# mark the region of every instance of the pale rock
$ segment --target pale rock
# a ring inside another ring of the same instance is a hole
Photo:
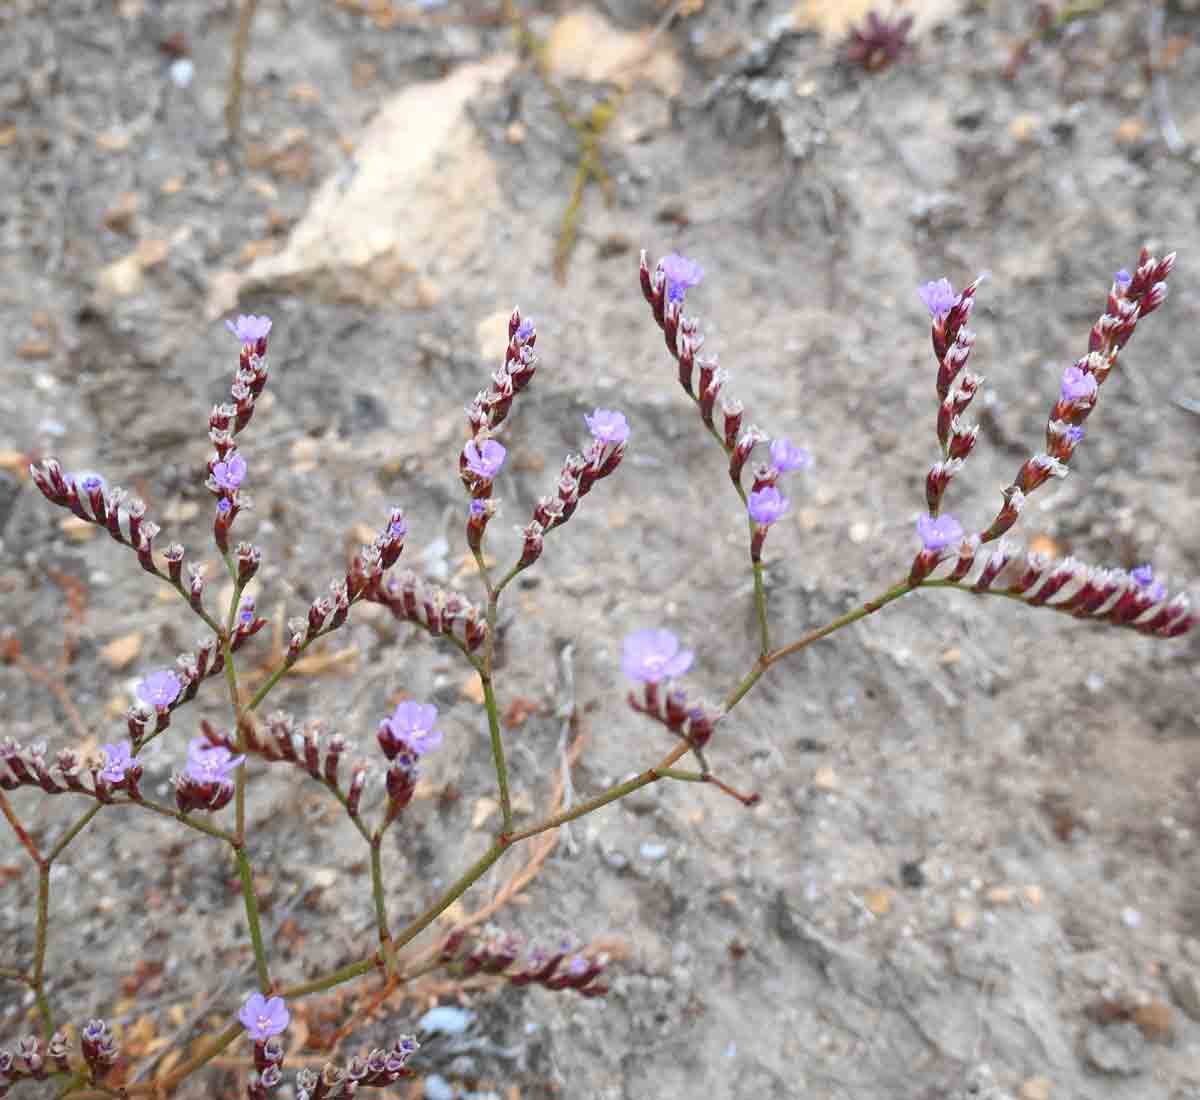
[[[514,65],[512,56],[505,55],[461,67],[443,80],[413,84],[388,101],[355,142],[354,170],[340,172],[325,181],[280,253],[255,260],[238,283],[239,296],[262,289],[283,290],[330,300],[423,309],[439,300],[439,285],[454,280],[470,268],[483,248],[486,229],[501,203],[495,168],[466,110],[483,95],[486,85],[503,81]],[[225,280],[210,294],[227,302],[229,287]]]

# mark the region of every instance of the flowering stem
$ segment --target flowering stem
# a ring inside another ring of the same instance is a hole
[[[690,751],[690,744],[682,742],[657,764],[629,780],[611,787],[602,793],[533,825],[512,834],[510,840],[514,843],[534,836],[586,815],[647,785],[668,776],[671,766]]]
[[[236,839],[233,834],[165,805],[159,804],[143,798],[116,801],[110,804],[116,806],[140,806],[151,811],[173,819],[188,827],[206,834],[236,847]]]
[[[507,769],[492,680],[498,592],[493,589],[484,564],[480,558],[480,568],[488,588],[488,599],[486,611],[487,632],[484,649],[483,667],[480,672],[489,727],[491,745],[499,792],[502,816],[501,835],[507,836],[512,830],[513,819],[508,784]]]
[[[388,925],[381,865],[381,846],[384,827],[379,827],[370,838],[372,884],[378,933],[385,966],[385,976],[390,979],[394,968],[395,957]]]
[[[46,859],[47,865],[53,863],[62,852],[101,810],[103,804],[97,803],[87,811],[68,829],[51,850]]]
[[[54,1031],[53,1015],[44,989],[44,971],[49,915],[49,887],[50,861],[39,863],[35,950],[34,965],[31,984],[42,1021],[44,1035],[47,1041]]]
[[[278,995],[288,1000],[316,992],[322,992],[368,972],[378,966],[378,956],[373,954],[367,958],[359,960],[321,978],[287,987],[279,991]]]
[[[853,623],[875,612],[914,589],[913,585],[907,579],[856,608],[836,618],[824,626],[813,630],[779,649],[762,654],[755,666],[726,699],[724,706],[726,713],[737,704],[771,665],[844,627]]]
[[[260,988],[264,995],[269,994],[271,986],[260,924],[251,868],[243,847],[239,844],[235,844],[234,849],[241,881],[244,904],[253,949]]]
[[[493,844],[475,864],[437,900],[403,930],[396,938],[393,947],[397,950],[404,947],[427,927],[471,886],[488,871],[513,842],[507,838],[496,840]]]
[[[760,655],[766,657],[770,652],[770,641],[765,590],[763,582],[763,566],[761,561],[755,561],[753,565],[753,570],[755,594],[755,604],[760,630]],[[751,526],[753,531],[753,522]]]

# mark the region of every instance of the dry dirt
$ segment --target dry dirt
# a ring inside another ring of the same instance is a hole
[[[879,74],[855,73],[781,1],[705,0],[630,55],[614,29],[647,35],[664,12],[657,3],[615,0],[563,32],[568,2],[538,4],[531,29],[566,39],[555,80],[581,117],[609,94],[595,59],[628,88],[600,147],[613,205],[588,188],[564,286],[552,273],[555,238],[576,170],[575,136],[491,4],[373,5],[263,0],[250,46],[242,144],[227,144],[221,119],[234,6],[215,0],[18,0],[0,9],[0,600],[3,634],[68,691],[76,716],[17,664],[0,665],[0,733],[56,747],[117,739],[135,680],[195,643],[197,622],[105,537],[81,541],[22,473],[27,457],[51,454],[139,491],[169,537],[208,557],[205,415],[227,389],[237,350],[219,320],[235,309],[274,317],[269,395],[243,442],[255,507],[240,531],[263,547],[259,610],[295,615],[340,571],[360,525],[378,526],[393,502],[409,511],[408,566],[477,592],[462,542],[461,410],[500,359],[503,318],[516,302],[539,323],[540,374],[513,414],[491,550],[501,562],[595,406],[625,409],[634,430],[624,467],[590,495],[507,603],[500,709],[527,699],[531,714],[506,734],[522,822],[546,803],[561,763],[562,708],[574,698],[588,743],[572,779],[578,799],[662,756],[670,737],[626,707],[618,657],[625,632],[664,623],[698,651],[691,683],[717,698],[750,667],[756,647],[742,517],[716,450],[682,392],[637,287],[637,250],[687,252],[708,270],[689,300],[753,420],[810,448],[816,460],[768,543],[772,633],[781,643],[894,582],[909,567],[925,469],[935,455],[933,369],[917,283],[946,274],[957,286],[988,269],[975,318],[984,435],[949,505],[978,527],[1039,435],[1063,365],[1082,353],[1111,277],[1144,244],[1181,253],[1167,305],[1138,329],[1067,478],[1036,497],[1018,532],[1088,561],[1128,566],[1147,560],[1181,589],[1200,573],[1195,333],[1200,317],[1200,21],[1182,3],[1155,29],[1152,3],[1111,3],[1033,46],[1011,79],[1004,73],[1034,5],[981,3],[923,30],[910,59]],[[516,990],[470,994],[471,1028],[422,1051],[430,1097],[712,1098],[1194,1100],[1200,1096],[1200,632],[1168,643],[946,591],[918,593],[771,671],[722,727],[708,754],[720,775],[763,796],[755,810],[692,784],[661,785],[579,822],[498,927],[544,942],[612,937],[625,946],[606,1000]],[[253,983],[237,881],[220,850],[165,820],[124,810],[103,812],[70,848],[52,882],[48,994],[61,1020],[118,1020],[136,1067],[230,1018]],[[416,914],[486,846],[495,817],[472,827],[494,785],[481,711],[457,653],[365,609],[323,647],[347,662],[280,688],[277,702],[305,720],[321,716],[371,754],[374,727],[401,692],[438,702],[447,739],[385,852],[393,923]],[[371,945],[371,902],[361,841],[315,784],[261,765],[251,772],[251,837],[276,975],[293,983],[361,956]],[[7,832],[0,844],[0,965],[29,965],[36,875]],[[146,760],[146,789],[163,798],[197,720],[227,719],[213,682]],[[11,800],[39,841],[51,841],[82,806],[19,791]],[[358,1029],[343,1056],[410,1030],[431,1001],[414,998]],[[313,1036],[341,1023],[370,983],[297,1010]],[[0,983],[0,1041],[9,1045],[36,1022],[19,986]],[[193,1077],[182,1097],[238,1096],[236,1064]],[[1150,30],[1181,147],[1150,97]],[[511,854],[465,900],[473,910],[522,863]],[[186,88],[173,81],[168,40],[195,65]],[[82,593],[87,611],[66,613],[62,577]],[[67,626],[79,634],[70,666],[57,664]]]

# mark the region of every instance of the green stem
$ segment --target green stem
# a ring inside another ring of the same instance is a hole
[[[317,992],[322,992],[360,976],[379,966],[378,956],[374,954],[369,957],[355,962],[320,978],[287,987],[279,991],[278,995],[288,1000]]]
[[[765,590],[763,582],[763,565],[761,561],[753,562],[753,569],[755,596],[755,604],[760,630],[760,655],[765,658],[770,652],[770,642]],[[753,522],[751,522],[751,536],[753,539]]]
[[[243,848],[236,846],[235,853],[241,881],[244,904],[255,959],[257,974],[261,991],[265,994],[269,994],[271,986],[259,918],[257,900],[255,895],[251,869]]]
[[[727,713],[740,701],[768,668],[780,660],[845,627],[879,610],[888,604],[912,591],[914,587],[907,579],[874,598],[777,650],[761,655],[756,664],[725,700],[724,708]]]
[[[39,865],[34,967],[32,977],[32,985],[39,1013],[42,1019],[44,1036],[48,1041],[54,1030],[53,1015],[44,988],[44,972],[48,933],[49,909],[49,878],[51,865],[49,859]]]
[[[674,779],[681,781],[703,783],[708,781],[705,774],[700,772],[689,770],[669,768],[656,768],[656,770],[661,777]]]
[[[511,842],[516,843],[586,815],[643,787],[664,777],[675,763],[691,749],[687,742],[682,742],[658,764],[644,771],[631,779],[611,787],[602,793],[527,828],[513,833],[510,838]]]
[[[498,717],[496,702],[490,673],[485,672],[481,677],[484,690],[484,701],[487,714],[493,758],[499,791],[502,816],[502,834],[506,835],[512,832],[513,818],[509,791],[507,769]],[[489,622],[489,647],[491,640],[492,624]]]
[[[165,805],[142,798],[116,801],[110,804],[114,806],[140,806],[162,816],[169,817],[188,827],[225,842],[236,848],[236,839],[233,834]]]
[[[386,977],[390,978],[394,969],[395,956],[388,924],[381,865],[381,846],[383,829],[379,827],[370,839],[372,884],[378,933],[384,964]]]
[[[394,949],[398,950],[404,947],[418,935],[492,867],[510,845],[510,841],[506,839],[498,839],[471,868],[436,901],[402,931],[395,939]]]
[[[84,813],[67,831],[54,846],[46,858],[47,865],[53,863],[78,834],[82,831],[101,810],[103,804],[97,803]]]

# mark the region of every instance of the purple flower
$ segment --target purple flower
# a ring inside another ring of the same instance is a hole
[[[189,742],[186,768],[184,774],[190,779],[200,784],[211,783],[221,783],[227,781],[229,772],[241,764],[245,759],[244,755],[235,756],[224,746],[214,745],[203,738],[196,738]]]
[[[787,512],[790,506],[790,500],[783,496],[775,486],[767,486],[749,494],[748,513],[755,523],[764,527],[772,524]]]
[[[248,625],[254,621],[256,607],[255,602],[252,598],[246,597],[241,603],[238,613],[238,619],[241,624]]]
[[[691,667],[694,659],[693,651],[680,649],[678,637],[670,631],[660,628],[650,628],[627,635],[624,640],[622,665],[625,676],[629,679],[652,684],[681,675]]]
[[[687,290],[700,284],[704,276],[704,270],[701,265],[677,253],[673,253],[661,259],[660,264],[666,277],[668,286],[668,300],[682,302]]]
[[[234,334],[243,345],[254,345],[267,338],[272,326],[271,320],[268,316],[239,315],[235,321],[226,320],[225,324],[228,330]]]
[[[624,412],[597,408],[591,415],[585,415],[585,420],[594,440],[602,443],[621,444],[627,441],[630,430]]]
[[[176,700],[182,688],[182,682],[176,673],[168,669],[163,669],[150,674],[137,686],[136,693],[139,699],[154,707],[167,707]]]
[[[506,450],[501,444],[494,440],[486,440],[480,448],[473,439],[466,444],[463,452],[468,470],[483,480],[492,480],[504,462]]]
[[[282,997],[275,996],[268,999],[256,992],[249,996],[238,1014],[238,1018],[251,1038],[261,1042],[281,1033],[289,1026],[290,1014]]]
[[[407,533],[407,525],[406,521],[402,516],[391,521],[388,530],[388,535],[394,539],[399,539],[404,537]]]
[[[927,551],[939,551],[962,538],[964,532],[960,523],[952,515],[944,514],[936,518],[924,513],[916,521],[917,532]]]
[[[1117,287],[1123,291],[1127,288],[1132,281],[1132,275],[1125,269],[1121,269],[1114,275],[1114,282]]]
[[[779,438],[772,441],[769,446],[771,464],[779,474],[810,466],[813,458],[805,448],[793,446],[786,438]]]
[[[1067,367],[1063,374],[1061,385],[1061,398],[1067,402],[1094,397],[1098,387],[1095,377],[1077,366],[1073,365]]]
[[[222,498],[217,501],[216,507],[218,512],[222,514],[229,512],[232,506],[230,500],[226,498]]]
[[[418,757],[439,746],[443,736],[442,732],[433,728],[438,716],[438,708],[432,704],[421,704],[414,701],[404,701],[397,706],[391,717],[381,722],[381,732],[386,731],[392,742],[405,745]]]
[[[531,318],[524,318],[514,334],[516,339],[519,343],[523,343],[529,340],[534,331],[534,324]]]
[[[213,478],[221,488],[231,491],[238,489],[242,483],[246,474],[247,468],[245,459],[235,450],[226,461],[219,461],[214,464],[212,471]]]
[[[103,479],[100,475],[93,472],[87,472],[80,475],[76,475],[76,480],[80,487],[89,492],[102,489],[104,485]]]
[[[1148,563],[1131,569],[1130,574],[1133,580],[1144,590],[1146,595],[1156,602],[1162,600],[1166,594],[1165,586],[1160,582],[1154,579],[1152,568]]]
[[[472,499],[469,506],[469,512],[471,517],[476,518],[482,517],[486,510],[486,506],[482,500],[478,499]]]
[[[958,296],[947,278],[943,277],[937,280],[929,282],[919,287],[917,292],[933,319],[939,320],[945,317],[958,301]]]
[[[107,758],[105,766],[99,773],[100,778],[111,784],[121,784],[124,780],[126,771],[131,767],[133,763],[131,744],[127,740],[114,744],[108,744],[101,746]]]
[[[1081,426],[1073,425],[1067,429],[1066,436],[1071,443],[1076,445],[1084,439],[1086,432]]]

